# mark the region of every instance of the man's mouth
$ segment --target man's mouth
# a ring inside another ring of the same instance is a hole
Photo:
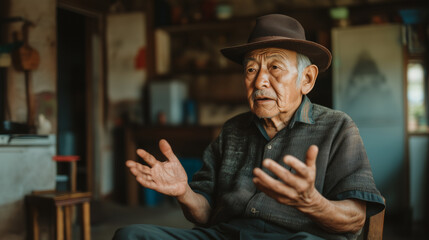
[[[274,101],[274,99],[267,97],[258,97],[253,101],[258,102],[263,102],[270,101]]]
[[[267,103],[272,103],[272,101],[276,101],[277,99],[277,97],[275,93],[266,89],[259,89],[254,92],[253,91],[252,98],[254,103],[258,103],[262,104]]]

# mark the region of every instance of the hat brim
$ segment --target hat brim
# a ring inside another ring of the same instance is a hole
[[[257,49],[266,48],[280,48],[295,51],[308,57],[312,63],[316,65],[320,69],[318,70],[322,72],[328,69],[330,65],[332,60],[332,56],[329,50],[323,46],[317,43],[310,41],[281,37],[277,37],[270,40],[267,40],[249,43],[221,49],[221,53],[227,58],[241,65],[243,64],[243,59],[246,53]]]

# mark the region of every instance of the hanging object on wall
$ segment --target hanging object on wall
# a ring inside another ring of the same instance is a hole
[[[40,61],[40,56],[37,50],[30,46],[29,41],[29,28],[35,26],[31,22],[25,21],[22,28],[23,45],[19,48],[15,52],[13,59],[16,70],[24,71],[25,75],[26,101],[27,99],[27,124],[32,134],[35,130],[35,108],[34,104],[31,77],[31,71],[35,70],[38,68]]]
[[[30,46],[29,41],[29,28],[34,26],[35,25],[30,22],[26,21],[23,25],[22,30],[23,41],[23,45],[17,49],[16,53],[15,66],[18,70],[25,71],[30,71],[35,70],[38,68],[40,61],[40,56],[37,50]]]
[[[146,49],[145,47],[141,47],[138,51],[137,55],[136,55],[134,60],[135,64],[135,69],[138,70],[142,70],[146,69]]]

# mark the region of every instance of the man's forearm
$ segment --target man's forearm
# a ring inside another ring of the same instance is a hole
[[[350,199],[338,201],[331,201],[325,198],[321,195],[319,195],[319,200],[313,207],[305,208],[299,208],[299,210],[306,214],[321,226],[328,231],[340,233],[347,232],[352,232],[354,233],[360,230],[363,226],[365,222],[366,214],[366,204],[360,200]]]
[[[205,225],[208,221],[209,216],[210,214],[211,208],[206,198],[200,194],[194,192],[188,185],[185,194],[181,196],[176,197],[176,198],[180,205],[186,218],[190,221],[198,225]]]

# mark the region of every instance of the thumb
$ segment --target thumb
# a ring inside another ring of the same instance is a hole
[[[178,160],[172,149],[170,145],[165,139],[161,139],[159,143],[159,147],[164,156],[166,156],[169,161],[178,161]]]
[[[319,150],[317,146],[315,145],[311,145],[307,151],[306,156],[306,165],[309,167],[315,167],[316,160],[318,153]]]

